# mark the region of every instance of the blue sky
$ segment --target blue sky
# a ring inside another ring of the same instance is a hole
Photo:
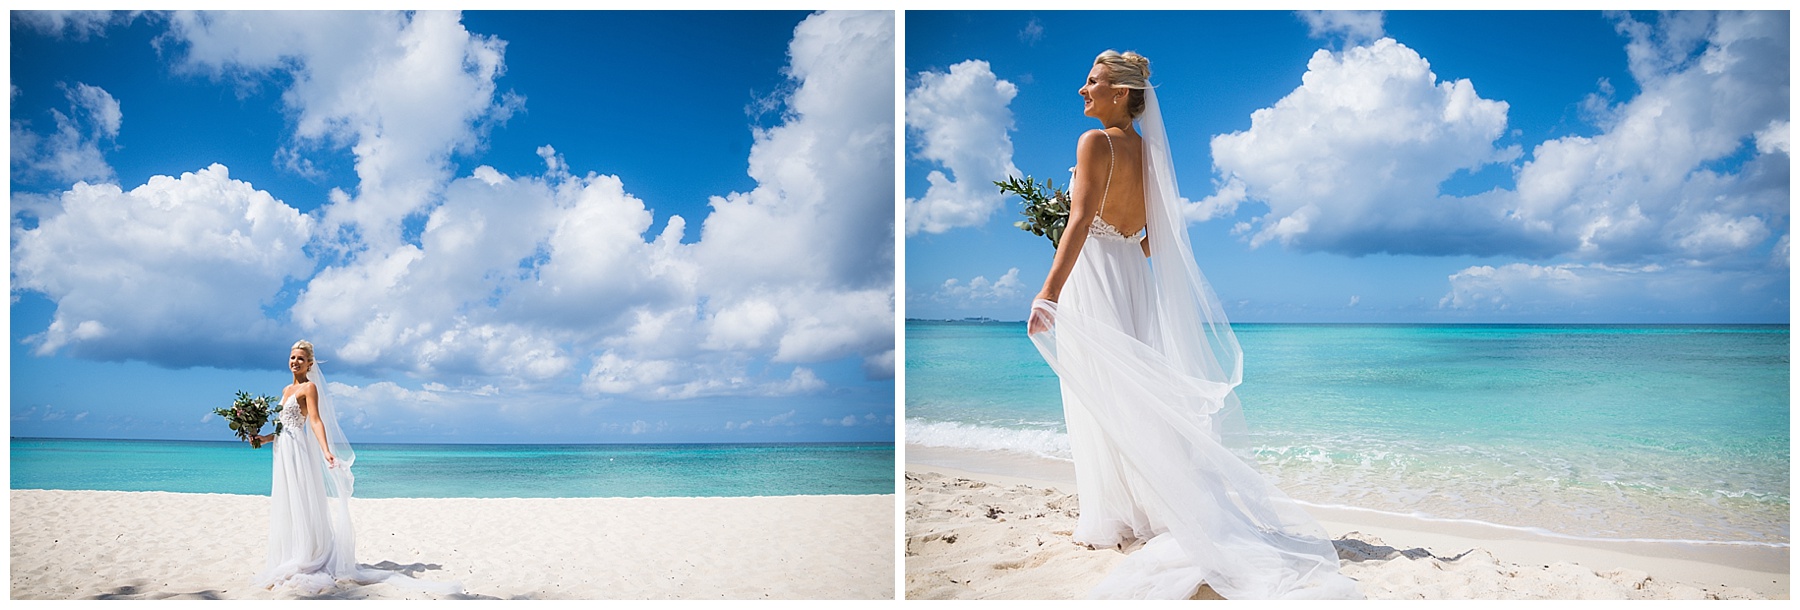
[[[1786,13],[1423,12],[1311,13],[1260,11],[1145,13],[908,11],[906,18],[905,298],[907,318],[1020,320],[1047,272],[1052,252],[1047,241],[1014,228],[1019,202],[1001,197],[989,182],[1014,172],[1066,182],[1077,136],[1099,123],[1081,115],[1077,91],[1095,55],[1104,49],[1136,50],[1151,59],[1196,256],[1234,321],[1301,322],[1787,323],[1789,319],[1789,37]]]
[[[353,440],[401,442],[719,442],[892,440],[894,427],[893,13],[617,12],[11,13],[11,434],[15,435],[228,440],[224,423],[204,415],[240,390],[276,395],[284,384],[287,347],[298,337],[315,342]]]

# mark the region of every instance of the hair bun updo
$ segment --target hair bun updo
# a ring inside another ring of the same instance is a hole
[[[314,346],[308,341],[303,339],[296,342],[290,349],[290,351],[297,350],[303,351],[309,361],[314,360]]]
[[[1112,85],[1130,90],[1127,108],[1132,118],[1137,118],[1145,109],[1145,90],[1149,89],[1150,65],[1148,58],[1132,51],[1121,53],[1109,49],[1096,57],[1094,64],[1105,66]]]

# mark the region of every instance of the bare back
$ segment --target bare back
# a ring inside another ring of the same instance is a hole
[[[1091,130],[1084,138],[1098,136],[1102,141],[1098,144],[1107,153],[1093,169],[1093,179],[1101,184],[1099,208],[1097,215],[1101,221],[1127,236],[1134,235],[1143,230],[1147,223],[1146,215],[1142,139],[1135,131],[1127,129]]]

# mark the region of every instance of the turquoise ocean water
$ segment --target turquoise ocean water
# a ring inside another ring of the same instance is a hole
[[[687,497],[893,494],[895,449],[892,443],[803,443],[799,444],[499,445],[357,444],[357,497]],[[156,491],[266,495],[270,490],[271,463],[268,450],[252,450],[244,442],[215,442],[14,438],[11,442],[11,485],[13,489]]]
[[[1292,496],[1306,502],[1436,518],[1473,520],[1581,538],[1697,541],[1782,546],[1789,542],[1789,334],[1787,326],[1337,325],[1243,324],[1235,327],[1245,353],[1245,381],[1239,390],[1259,467]],[[1069,461],[1057,380],[1026,339],[1023,323],[908,322],[906,326],[906,435],[907,443]]]

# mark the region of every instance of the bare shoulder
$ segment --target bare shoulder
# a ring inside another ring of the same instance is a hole
[[[291,398],[308,398],[317,396],[317,389],[314,383],[309,381],[300,383],[287,385],[283,390],[281,399],[283,403]]]
[[[1077,151],[1078,163],[1104,162],[1108,158],[1110,151],[1110,136],[1102,129],[1092,129],[1083,133],[1078,142],[1078,147]]]
[[[1106,146],[1106,141],[1111,137],[1102,129],[1091,129],[1086,131],[1079,137],[1078,144],[1078,149],[1089,149],[1095,147],[1102,147]]]

